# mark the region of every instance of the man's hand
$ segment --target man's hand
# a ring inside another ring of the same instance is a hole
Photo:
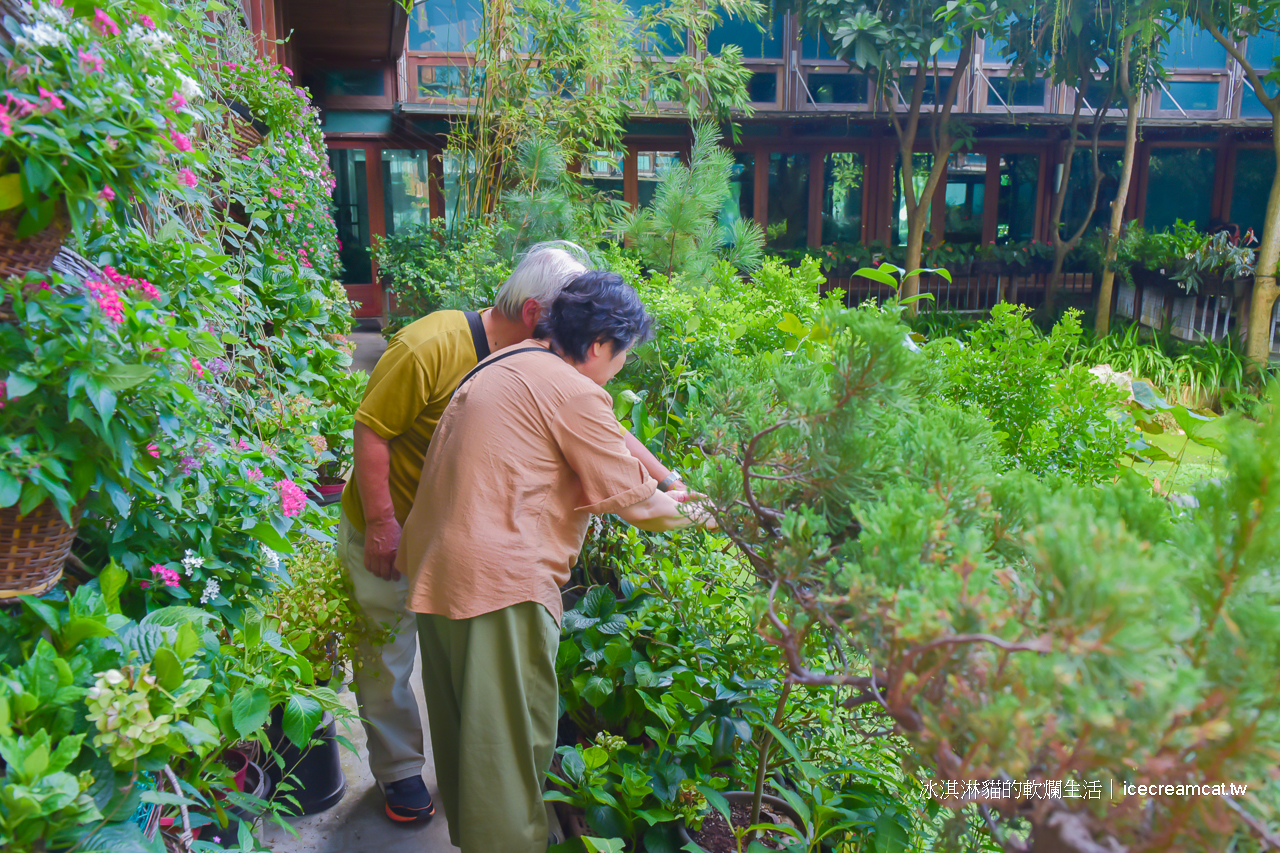
[[[402,575],[395,569],[395,561],[402,530],[401,526],[393,515],[392,517],[369,521],[366,528],[364,555],[366,569],[376,576],[388,581],[398,581]]]

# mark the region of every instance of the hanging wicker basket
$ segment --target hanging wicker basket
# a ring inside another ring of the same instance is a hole
[[[224,118],[225,126],[231,138],[233,155],[237,158],[241,158],[263,142],[265,137],[263,131],[259,129],[260,123],[254,121],[247,108],[237,103],[229,105]]]
[[[18,505],[0,509],[0,599],[12,598],[22,595],[40,595],[52,588],[60,578],[78,527],[81,510],[78,506],[73,512],[73,524],[68,526],[52,501],[46,501],[24,516],[19,515]]]
[[[20,212],[8,211],[0,215],[0,278],[25,275],[28,271],[44,272],[49,269],[60,250],[70,230],[70,223],[64,211],[60,210],[46,228],[26,238],[17,237]]]

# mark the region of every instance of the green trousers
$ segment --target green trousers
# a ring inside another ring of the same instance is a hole
[[[548,826],[542,791],[556,743],[558,702],[555,663],[560,631],[553,618],[542,604],[527,602],[469,619],[453,620],[438,615],[417,615],[424,689],[440,799],[447,820],[451,843],[465,853],[546,853]]]

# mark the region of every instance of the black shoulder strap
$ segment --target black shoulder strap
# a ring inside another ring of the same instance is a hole
[[[483,368],[509,357],[519,354],[529,352],[541,352],[560,357],[557,353],[545,348],[536,346],[530,346],[504,352],[496,357],[480,363],[465,375],[455,388],[455,392],[459,389],[471,378]]]
[[[490,355],[488,340],[480,313],[475,311],[464,311],[469,326],[477,358],[477,362],[481,362]]]

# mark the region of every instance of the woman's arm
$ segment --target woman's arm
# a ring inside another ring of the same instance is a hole
[[[667,493],[655,491],[649,498],[617,511],[617,515],[630,524],[643,530],[654,532],[663,532],[682,528],[701,523],[713,527],[714,523],[703,510],[695,506],[684,506]]]
[[[665,466],[661,462],[640,440],[629,431],[624,429],[622,433],[627,449],[642,465],[649,474],[657,481],[662,484],[673,472]],[[684,491],[686,487],[679,479],[675,480],[667,485],[666,491]]]

